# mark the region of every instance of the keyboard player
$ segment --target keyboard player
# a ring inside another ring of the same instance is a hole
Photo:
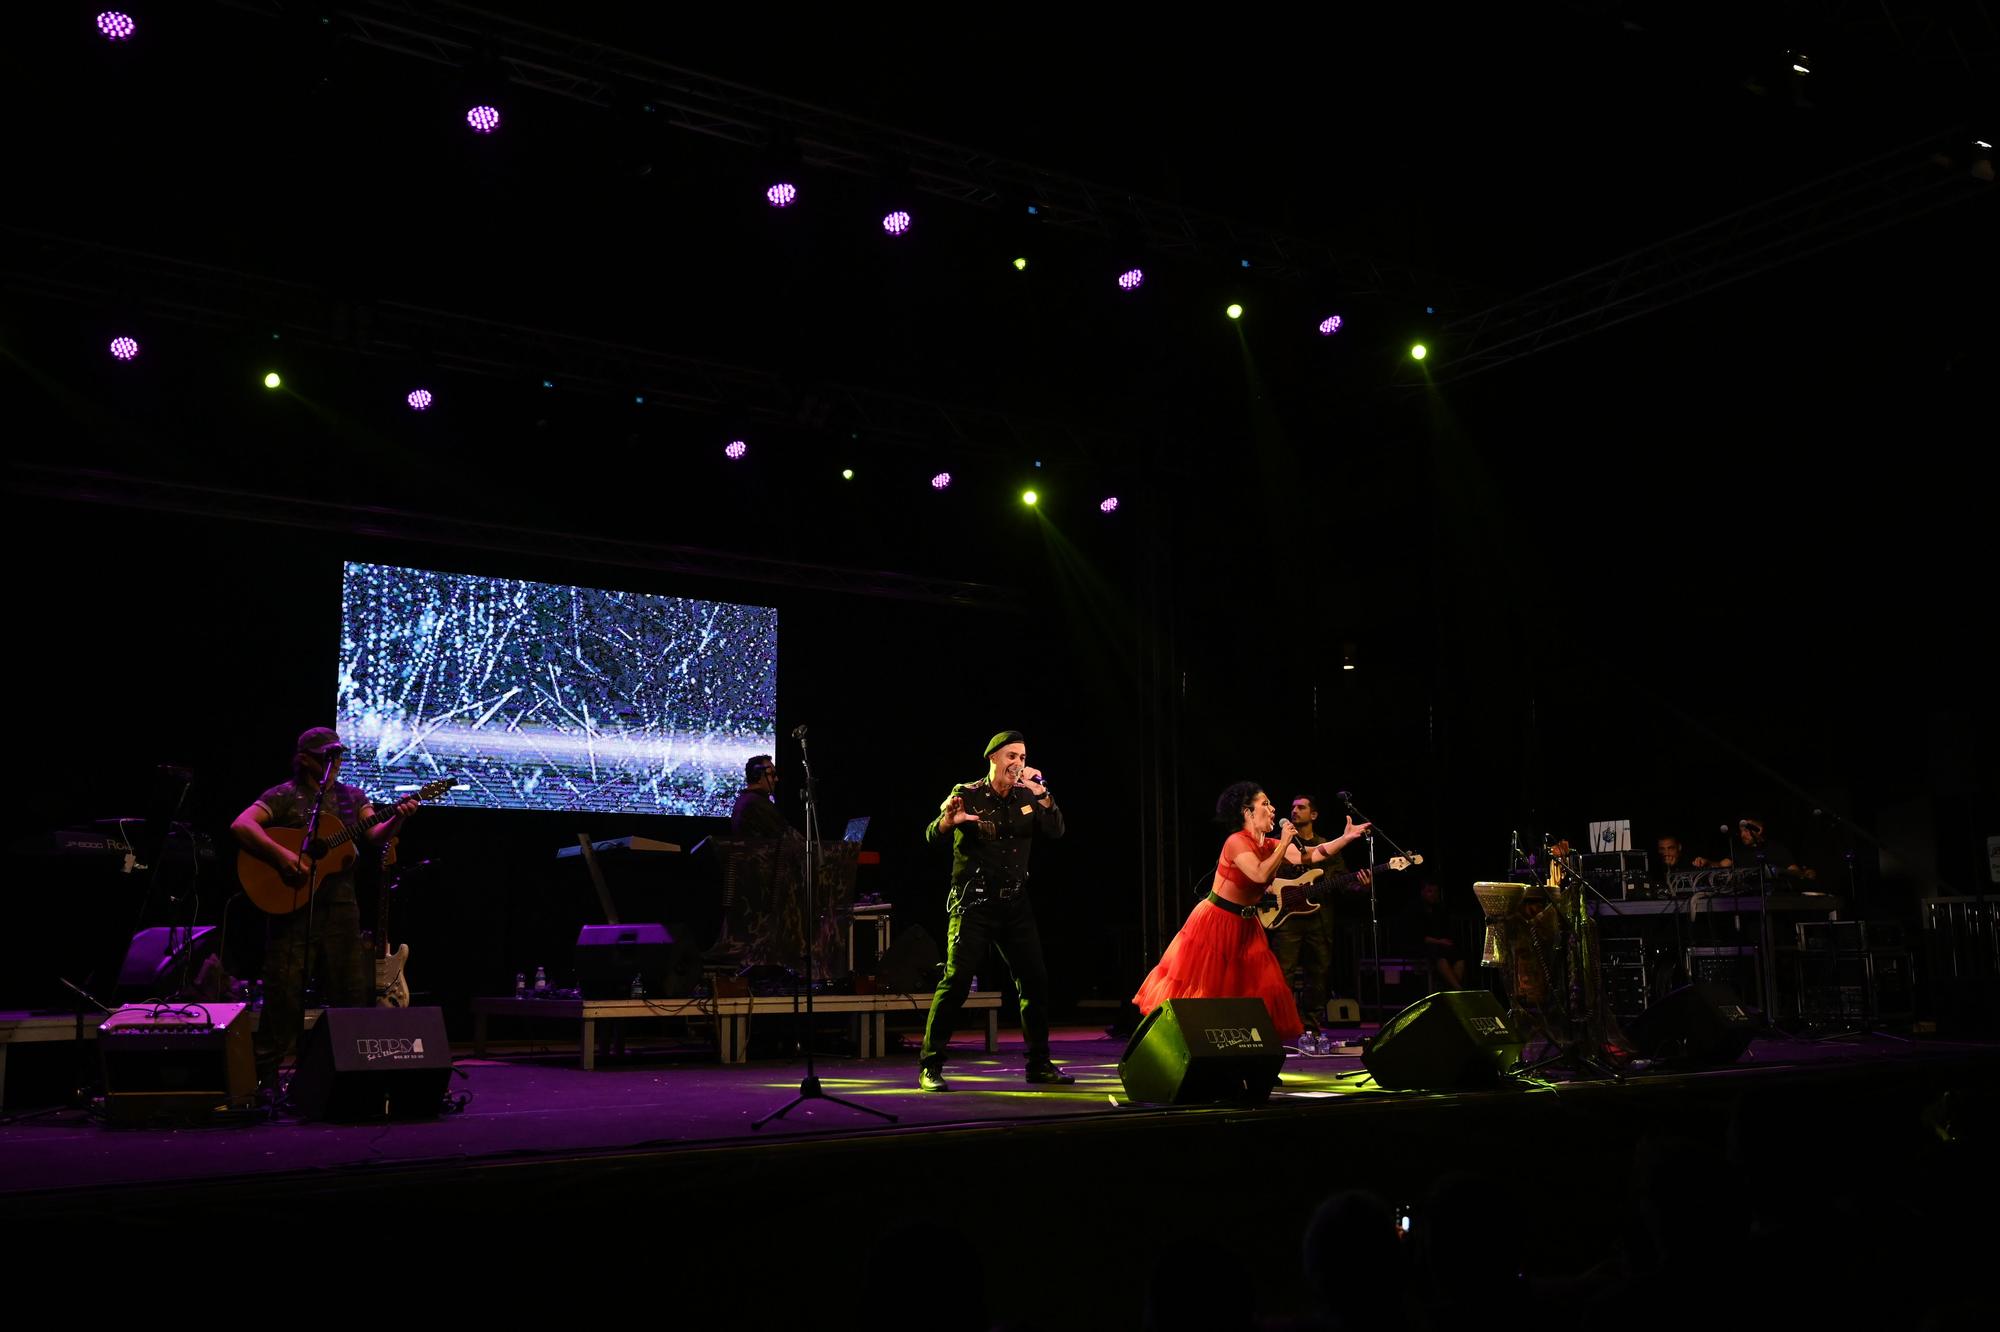
[[[731,814],[731,831],[735,836],[752,839],[771,839],[789,837],[793,832],[774,802],[780,774],[772,755],[755,755],[745,765],[745,785],[736,798]]]
[[[1717,867],[1755,870],[1761,867],[1777,878],[1808,882],[1816,880],[1816,871],[1800,864],[1787,846],[1769,837],[1765,822],[1759,818],[1743,818],[1738,823],[1739,848],[1733,855],[1714,862]],[[1707,862],[1697,858],[1694,865],[1705,866]]]

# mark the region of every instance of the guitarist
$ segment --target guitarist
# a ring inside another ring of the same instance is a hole
[[[1307,1032],[1318,1032],[1328,998],[1328,980],[1335,958],[1335,924],[1333,907],[1329,904],[1314,912],[1292,915],[1266,934],[1270,947],[1298,999],[1301,1019]],[[1277,878],[1295,878],[1304,859],[1310,858],[1332,875],[1345,873],[1347,864],[1337,848],[1313,858],[1311,849],[1327,843],[1329,839],[1318,834],[1315,827],[1318,812],[1312,798],[1302,795],[1291,801],[1291,820],[1297,831],[1295,842],[1301,853],[1297,860],[1289,852]]]
[[[336,780],[341,757],[348,751],[333,728],[314,727],[300,735],[292,762],[293,779],[264,792],[232,822],[232,831],[246,851],[274,867],[289,886],[304,887],[313,866],[305,854],[292,851],[268,835],[266,828],[305,829],[318,803],[322,835],[334,830],[334,819],[347,828],[366,829],[357,839],[363,852],[375,852],[398,832],[419,802],[409,798],[398,804],[394,817],[370,829],[366,822],[375,815],[371,800],[361,789]],[[373,967],[363,940],[352,864],[346,872],[321,880],[311,900],[311,927],[322,993],[329,1006],[358,1007],[373,1004]],[[268,917],[263,974],[264,1002],[255,1044],[260,1085],[274,1087],[279,1064],[302,1032],[307,909]]]

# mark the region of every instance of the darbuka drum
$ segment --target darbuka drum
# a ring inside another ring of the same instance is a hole
[[[1506,966],[1510,958],[1506,942],[1505,923],[1508,917],[1519,912],[1529,885],[1523,883],[1501,882],[1478,882],[1473,885],[1473,890],[1482,910],[1485,927],[1481,961],[1482,967],[1496,968]]]

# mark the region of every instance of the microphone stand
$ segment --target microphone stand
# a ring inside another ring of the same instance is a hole
[[[316,951],[313,946],[318,885],[320,870],[320,855],[312,850],[320,842],[319,829],[327,791],[336,782],[342,755],[335,754],[327,765],[307,820],[304,847],[309,857],[309,868],[306,881],[305,923],[300,942],[303,954],[300,972],[298,1050],[303,1051],[306,1018],[309,998],[316,990]]]
[[[1373,821],[1363,816],[1352,802],[1350,793],[1343,791],[1336,793],[1351,820],[1369,825],[1367,860],[1370,869],[1368,886],[1370,915],[1370,944],[1375,983],[1375,1005],[1378,1027],[1385,1019],[1382,998],[1383,979],[1376,877],[1373,868],[1376,864],[1375,839],[1379,833],[1395,855],[1408,858],[1408,854],[1385,832],[1377,828]]]
[[[815,955],[814,945],[819,923],[814,911],[814,888],[821,861],[821,851],[815,782],[810,763],[805,726],[799,726],[793,733],[800,745],[808,856],[803,923],[804,944],[806,1036],[804,1044],[806,1069],[796,1096],[778,1109],[752,1122],[752,1130],[759,1130],[773,1119],[781,1118],[805,1101],[825,1101],[897,1123],[896,1115],[825,1093],[816,1074],[814,1039],[816,1033],[813,974]],[[799,981],[794,972],[794,1006],[797,1010]]]
[[[1575,894],[1575,916],[1562,922],[1568,945],[1563,952],[1569,1001],[1567,1016],[1567,1043],[1554,1040],[1543,1017],[1543,1036],[1555,1047],[1548,1055],[1517,1070],[1525,1076],[1559,1063],[1576,1072],[1622,1081],[1623,1072],[1604,1055],[1604,1047],[1596,1033],[1610,1026],[1601,1010],[1606,1000],[1593,958],[1596,946],[1589,934],[1588,898],[1592,896],[1611,907],[1614,914],[1624,914],[1584,873],[1579,853],[1557,854],[1545,836],[1549,864],[1562,867],[1567,881],[1581,886]],[[1560,890],[1546,909],[1561,912]]]

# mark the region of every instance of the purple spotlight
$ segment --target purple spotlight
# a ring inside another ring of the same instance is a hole
[[[1117,497],[1113,496],[1105,498],[1100,504],[1100,512],[1107,514],[1115,512],[1119,506],[1119,501]]]
[[[897,210],[886,215],[883,219],[882,224],[886,232],[893,236],[900,236],[908,231],[912,222],[911,216],[907,211]]]
[[[1118,285],[1127,292],[1138,289],[1144,281],[1144,275],[1142,270],[1134,268],[1120,275],[1118,279]]]
[[[474,132],[485,134],[495,131],[500,123],[500,112],[491,105],[481,104],[470,108],[466,115],[467,122]]]
[[[934,490],[942,491],[951,484],[952,478],[950,472],[941,472],[933,477],[930,483]]]
[[[120,336],[113,339],[109,345],[110,354],[117,360],[130,362],[139,354],[140,347],[136,340],[128,336]]]
[[[120,11],[105,11],[96,15],[96,26],[104,37],[112,41],[124,41],[129,39],[135,34],[136,24],[130,16]]]
[[[432,404],[434,400],[433,394],[428,390],[421,387],[413,390],[406,395],[406,402],[411,409],[419,412],[427,410]]]
[[[766,192],[767,201],[775,208],[784,208],[790,206],[798,196],[797,186],[782,182],[770,186]]]
[[[1321,321],[1317,328],[1320,334],[1329,336],[1339,331],[1343,324],[1341,315],[1332,315]]]
[[[725,456],[732,460],[740,460],[747,454],[747,443],[742,440],[736,440],[729,443],[725,448]]]

